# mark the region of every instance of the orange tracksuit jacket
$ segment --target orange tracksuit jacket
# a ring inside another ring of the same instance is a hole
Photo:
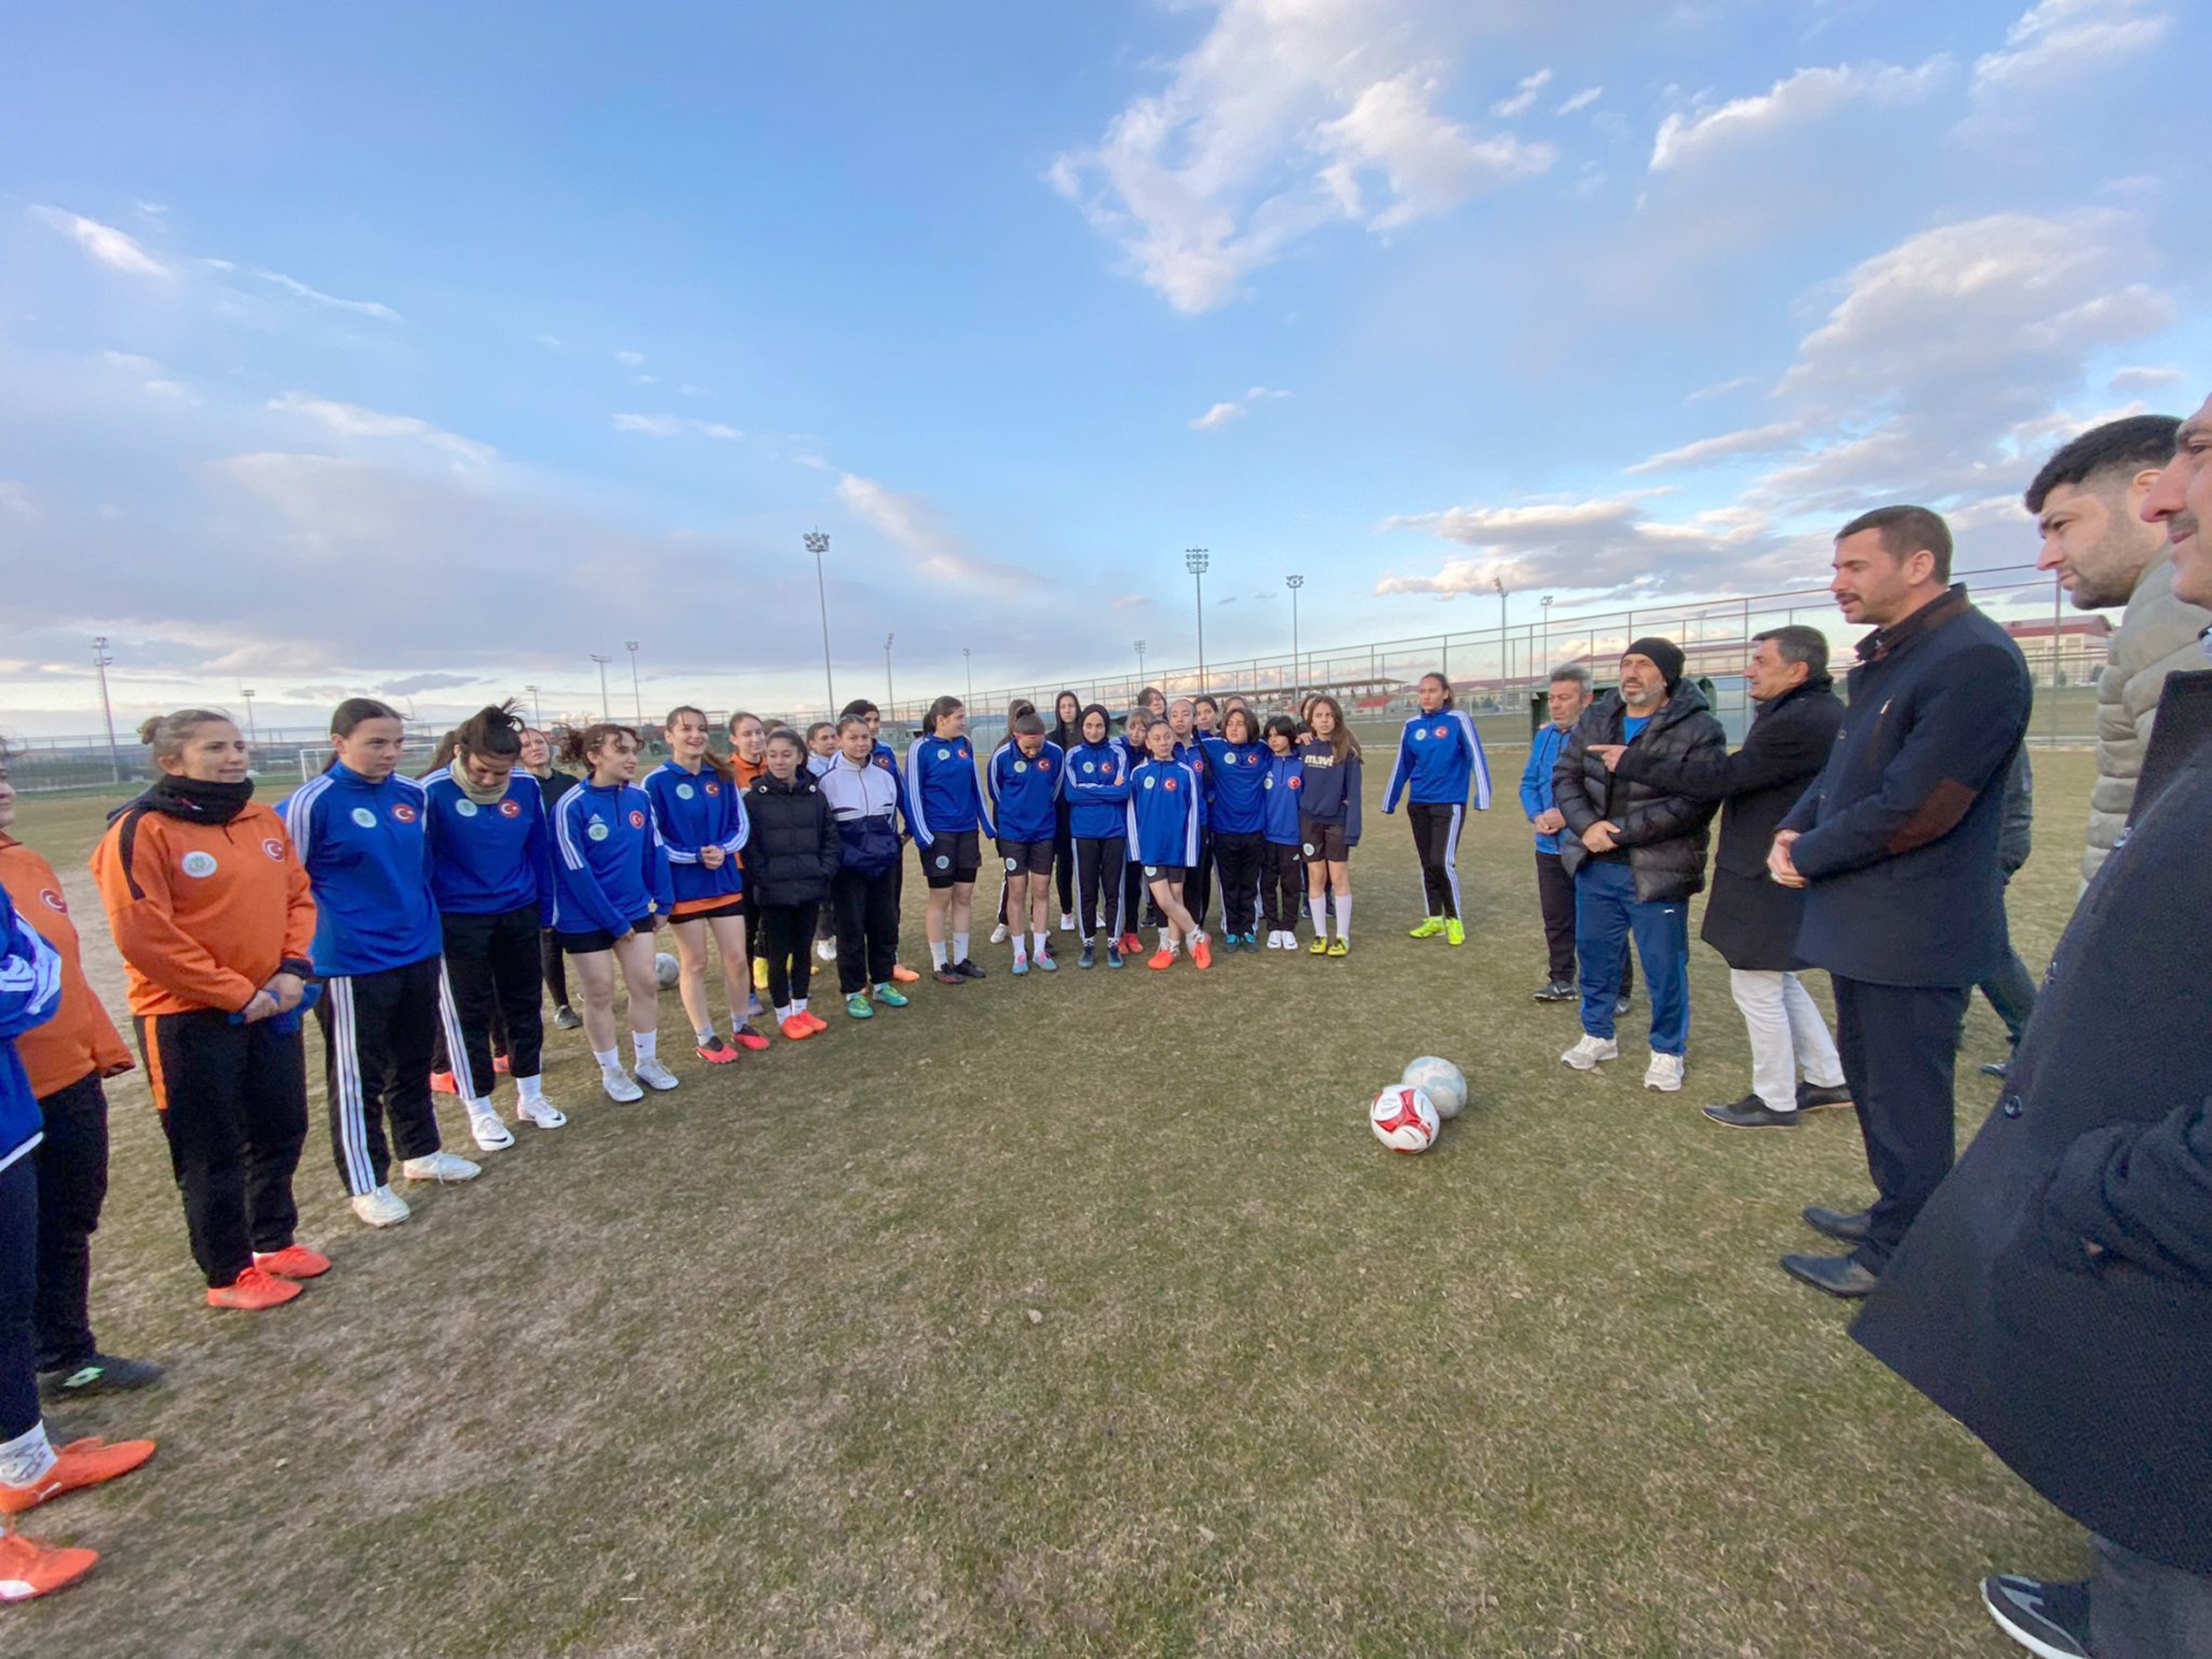
[[[0,833],[0,879],[17,912],[57,950],[61,961],[61,1000],[53,1018],[17,1038],[18,1053],[25,1066],[34,1096],[42,1100],[95,1073],[104,1079],[132,1069],[134,1064],[112,1022],[83,975],[79,937],[69,913],[60,880],[46,859],[11,837]]]

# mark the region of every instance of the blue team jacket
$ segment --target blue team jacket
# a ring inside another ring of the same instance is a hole
[[[1301,742],[1296,751],[1302,764],[1300,806],[1302,817],[1322,825],[1342,824],[1348,845],[1356,845],[1361,834],[1362,761],[1356,753],[1339,764],[1330,743],[1317,738]]]
[[[1206,764],[1204,775],[1209,826],[1210,833],[1240,834],[1263,832],[1266,786],[1271,753],[1263,743],[1233,745],[1220,738],[1205,738],[1200,744]]]
[[[1458,805],[1467,803],[1471,785],[1475,810],[1488,810],[1492,798],[1492,783],[1483,749],[1471,718],[1459,710],[1443,710],[1432,714],[1417,714],[1407,721],[1386,793],[1385,813],[1394,812],[1402,793],[1409,787],[1412,803],[1427,805]]]
[[[991,803],[996,817],[996,835],[1004,841],[1025,843],[1054,840],[1056,825],[1056,806],[1064,778],[1065,755],[1062,749],[1047,739],[1033,761],[1022,754],[1017,742],[1007,742],[993,755],[987,774]]]
[[[568,792],[556,807],[554,816],[556,900],[550,927],[563,932],[581,933],[601,930],[620,938],[657,907],[664,915],[673,907],[673,893],[667,857],[655,821],[650,798],[634,785],[604,787],[587,782]]]
[[[972,743],[967,737],[918,737],[908,750],[905,790],[911,833],[918,847],[930,847],[937,836],[980,829],[995,835],[979,788]]]
[[[376,784],[338,762],[294,793],[280,810],[311,883],[319,918],[311,955],[315,971],[324,977],[364,975],[403,966],[442,954],[442,938],[433,894],[425,786],[396,772]]]
[[[1295,751],[1279,756],[1269,750],[1263,784],[1263,832],[1270,844],[1295,847],[1302,841],[1299,808],[1302,787],[1303,762]]]
[[[511,775],[505,797],[489,806],[478,806],[448,770],[424,780],[434,898],[442,915],[503,915],[536,903],[541,918],[550,912],[553,898],[550,842],[539,780],[518,768]]]
[[[1071,834],[1073,838],[1097,840],[1124,838],[1126,834],[1126,808],[1130,789],[1130,767],[1125,748],[1117,737],[1098,743],[1080,742],[1067,755],[1064,778],[1064,791],[1071,805]]]
[[[889,745],[879,740],[872,747],[872,764],[886,772],[893,780],[897,802],[897,817],[900,835],[910,839],[912,835],[912,821],[908,807],[902,775],[896,753]]]
[[[1132,773],[1129,801],[1125,811],[1129,856],[1141,864],[1188,868],[1198,864],[1200,843],[1206,822],[1203,788],[1194,769],[1183,762],[1147,760]]]
[[[708,765],[695,775],[671,759],[648,775],[643,783],[669,866],[674,902],[711,902],[741,895],[744,880],[736,856],[749,840],[749,827],[740,787]],[[718,868],[709,870],[700,863],[699,852],[708,845],[719,845],[728,856]]]
[[[1555,805],[1552,771],[1571,732],[1548,721],[1533,737],[1530,758],[1520,780],[1519,795],[1525,817],[1531,821]],[[1536,833],[1534,840],[1536,850],[1555,855],[1560,850],[1558,832]]]
[[[4,888],[0,890],[0,1169],[4,1169],[36,1147],[42,1136],[42,1115],[17,1050],[16,1038],[49,1020],[59,1007],[62,991],[60,958],[56,951],[15,910]]]

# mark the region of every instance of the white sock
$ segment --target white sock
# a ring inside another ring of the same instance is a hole
[[[1348,895],[1339,895],[1334,900],[1337,938],[1348,941],[1352,911],[1352,898]]]
[[[953,936],[952,948],[952,959],[956,962],[964,962],[970,960],[970,950],[971,934],[960,932]]]
[[[525,1102],[535,1102],[542,1101],[541,1074],[526,1077],[518,1077],[516,1080],[520,1099]]]
[[[492,1102],[488,1096],[470,1102],[467,1109],[471,1115],[488,1115],[496,1118],[497,1114]]]
[[[594,1050],[594,1056],[603,1071],[620,1071],[619,1052],[617,1048],[605,1051]]]
[[[777,1018],[780,1024],[791,1018],[795,1011],[791,1006],[780,1004],[775,1010]]]
[[[46,1475],[58,1462],[42,1420],[17,1436],[0,1443],[0,1484],[19,1488],[32,1486]]]
[[[809,998],[802,996],[795,999],[793,1006],[796,1012],[803,1014],[807,1011]]]
[[[1043,931],[1034,931],[1031,935],[1033,953],[1041,956],[1048,953],[1048,933]]]
[[[1026,943],[1024,936],[1018,934],[1014,936],[1012,947],[1014,961],[1018,964],[1026,964],[1028,958]]]
[[[710,1044],[715,1040],[716,1033],[714,1026],[710,1024],[704,1026],[695,1028],[695,1034],[698,1047],[704,1047]]]
[[[947,946],[943,941],[933,941],[929,944],[933,968],[943,969],[947,964],[948,959]]]
[[[636,1062],[641,1064],[655,1059],[657,1048],[657,1032],[641,1033],[634,1031],[631,1035]]]

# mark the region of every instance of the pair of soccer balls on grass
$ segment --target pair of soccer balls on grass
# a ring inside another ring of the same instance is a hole
[[[1440,1132],[1441,1120],[1458,1117],[1466,1101],[1466,1080],[1461,1070],[1448,1061],[1433,1056],[1418,1057],[1408,1064],[1400,1081],[1380,1092],[1371,1105],[1370,1122],[1374,1134],[1386,1147],[1401,1153],[1419,1153],[1432,1147]]]

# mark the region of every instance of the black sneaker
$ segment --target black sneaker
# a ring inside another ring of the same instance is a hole
[[[935,966],[933,971],[933,976],[936,982],[944,985],[958,985],[965,983],[965,977],[956,964],[946,964]]]
[[[1980,1586],[1983,1603],[2001,1629],[2019,1645],[2047,1659],[2088,1659],[2090,1589],[2086,1583],[2052,1583],[2009,1574],[1985,1578]]]
[[[1801,1115],[1795,1110],[1780,1112],[1770,1110],[1756,1094],[1751,1094],[1732,1105],[1703,1107],[1702,1112],[1708,1118],[1727,1127],[1762,1127],[1797,1126]]]
[[[146,1386],[162,1379],[163,1369],[153,1363],[111,1356],[96,1353],[80,1363],[50,1371],[40,1376],[39,1393],[42,1400],[52,1402],[127,1392]]]
[[[1533,993],[1533,1000],[1542,1002],[1557,1002],[1578,1000],[1578,989],[1570,982],[1554,980],[1548,983]]]
[[[972,958],[964,958],[961,962],[954,965],[955,971],[964,978],[975,979],[981,979],[987,977],[986,971],[973,962]]]
[[[557,1028],[564,1030],[577,1030],[582,1024],[580,1018],[569,1005],[562,1004],[555,1010],[554,1022]]]
[[[1799,1110],[1833,1107],[1849,1107],[1853,1105],[1853,1096],[1847,1085],[1819,1087],[1801,1081],[1796,1091]]]

